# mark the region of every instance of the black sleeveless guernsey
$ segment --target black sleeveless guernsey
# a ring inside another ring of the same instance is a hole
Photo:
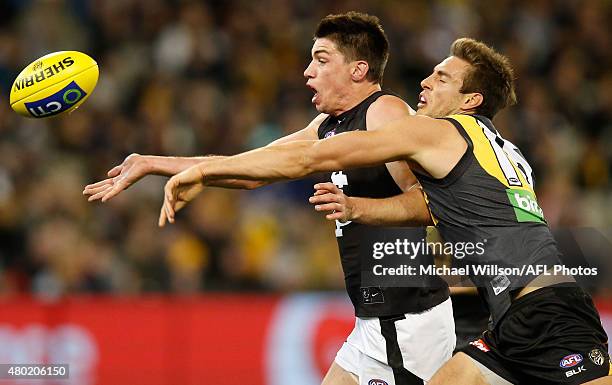
[[[372,255],[363,252],[362,242],[373,234],[398,233],[398,228],[389,228],[366,225],[354,222],[336,222],[336,234],[347,292],[355,308],[355,315],[359,317],[380,317],[410,313],[422,312],[443,302],[449,297],[449,290],[447,285],[441,278],[435,277],[435,284],[430,287],[416,284],[411,287],[395,287],[373,286],[363,287],[361,274],[371,265]],[[343,171],[337,171],[330,174],[332,182],[348,196],[376,198],[385,198],[401,194],[402,190],[397,186],[385,165]],[[328,116],[318,128],[318,139],[323,139],[336,134],[357,130],[367,130],[366,117],[369,106],[381,96],[389,93],[380,91],[371,95],[352,109],[337,116]],[[418,230],[406,230],[404,238],[420,243],[426,236],[425,227]]]

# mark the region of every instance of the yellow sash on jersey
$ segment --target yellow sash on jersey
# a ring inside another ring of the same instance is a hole
[[[530,169],[528,163],[515,150],[513,144],[507,153],[502,145],[511,144],[482,124],[473,115],[456,114],[448,116],[461,124],[461,125],[473,143],[473,153],[476,160],[485,172],[505,186],[510,204],[514,207],[518,222],[545,222],[543,213],[537,202],[537,198],[533,189],[522,170],[517,164],[518,162]],[[489,133],[488,137],[485,131]],[[497,142],[501,140],[502,144]]]
[[[534,193],[533,189],[529,186],[522,173],[515,163],[510,159],[510,161],[520,179],[522,186],[510,186],[504,174],[493,148],[491,142],[483,132],[484,128],[479,125],[477,120],[474,116],[462,114],[449,115],[449,117],[459,122],[469,136],[473,143],[473,152],[475,157],[484,170],[490,175],[494,177],[508,188],[522,188]]]

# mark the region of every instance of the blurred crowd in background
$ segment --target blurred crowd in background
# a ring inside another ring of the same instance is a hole
[[[302,73],[310,60],[313,30],[323,16],[355,9],[378,15],[390,39],[391,53],[383,86],[397,93],[415,108],[421,80],[448,54],[449,45],[456,37],[469,36],[486,41],[510,57],[516,70],[519,104],[499,114],[495,121],[503,136],[519,146],[535,170],[538,197],[551,227],[612,226],[612,32],[612,3],[604,0],[389,1],[312,1],[304,0],[220,1],[105,0],[43,1],[3,0],[0,11],[0,294],[32,292],[51,296],[79,292],[137,293],[155,291],[188,293],[205,290],[286,290],[343,288],[343,281],[332,225],[306,202],[312,191],[312,180],[280,184],[253,191],[210,189],[180,214],[175,225],[162,229],[156,227],[165,179],[153,175],[106,203],[89,203],[81,193],[86,184],[105,178],[106,172],[131,153],[177,155],[233,154],[262,145],[305,126],[316,114]],[[91,98],[73,114],[46,120],[25,119],[12,112],[7,99],[12,82],[23,67],[46,53],[60,50],[80,50],[94,57],[100,65],[100,80]]]

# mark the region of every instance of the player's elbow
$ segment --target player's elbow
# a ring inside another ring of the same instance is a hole
[[[341,169],[341,166],[337,159],[333,154],[326,150],[326,146],[322,145],[321,141],[317,141],[305,148],[302,153],[300,166],[304,171],[306,176],[316,172],[335,171]]]
[[[266,182],[267,181],[246,181],[244,185],[244,189],[249,190],[254,190],[258,188],[262,187],[270,183]]]
[[[307,147],[299,156],[297,164],[298,164],[297,177],[303,177],[309,175],[316,172],[315,165],[316,167],[316,159],[312,150]]]
[[[430,214],[416,214],[415,216],[405,220],[406,221],[400,225],[402,226],[434,226],[435,224]]]
[[[317,142],[308,142],[302,144],[300,150],[295,154],[297,157],[297,166],[296,177],[303,177],[314,173],[322,170],[319,170],[320,166],[320,152],[318,148]]]

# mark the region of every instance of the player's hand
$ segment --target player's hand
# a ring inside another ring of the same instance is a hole
[[[164,190],[164,201],[160,213],[158,224],[161,227],[165,226],[166,222],[174,223],[175,213],[196,197],[204,188],[204,179],[201,171],[198,165],[189,168],[173,176],[166,184]]]
[[[314,195],[309,198],[309,202],[315,205],[315,210],[321,212],[330,212],[326,215],[326,219],[331,220],[338,220],[341,222],[351,221],[354,208],[351,198],[345,195],[341,189],[340,189],[332,183],[327,182],[325,183],[319,183],[314,186],[315,190]]]
[[[107,174],[109,178],[103,180],[86,186],[83,191],[83,195],[89,195],[88,201],[92,201],[100,199],[104,202],[112,198],[145,176],[149,174],[150,170],[147,162],[145,156],[134,153],[126,157],[122,163],[109,170]]]

